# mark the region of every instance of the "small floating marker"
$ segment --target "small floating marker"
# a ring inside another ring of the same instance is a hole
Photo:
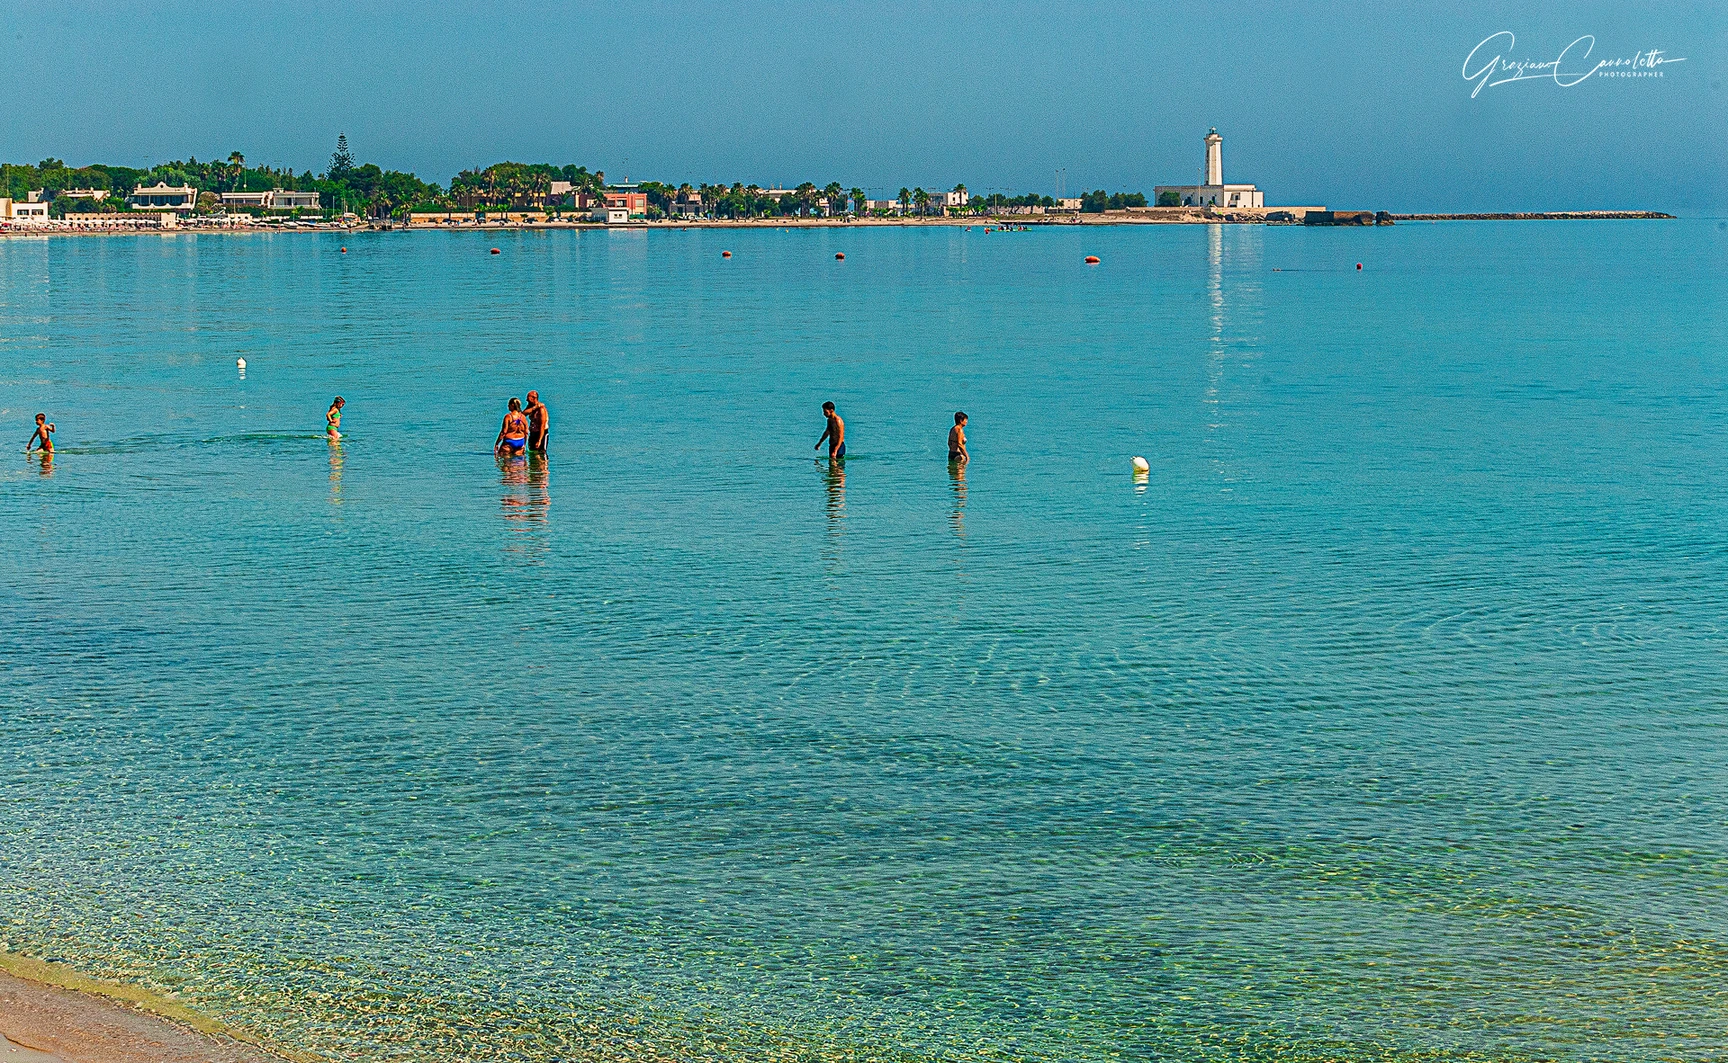
[[[732,257],[732,252],[728,250],[722,252],[722,258],[728,258]]]
[[[1086,264],[1099,264],[1101,260],[1098,256],[1092,255],[1087,255],[1084,260]]]
[[[845,256],[843,252],[837,252],[835,256],[836,260],[844,260]]]
[[[247,366],[246,360],[243,358],[237,358],[237,368],[243,372]]]
[[[1363,263],[1357,262],[1354,268],[1358,271],[1362,271],[1363,267]]]
[[[1135,473],[1145,473],[1149,472],[1150,466],[1146,459],[1140,456],[1136,456],[1132,458],[1132,468]]]
[[[489,253],[495,255],[501,254],[500,248],[492,247]]]
[[[345,246],[340,248],[340,253],[344,254],[348,253],[348,249]]]

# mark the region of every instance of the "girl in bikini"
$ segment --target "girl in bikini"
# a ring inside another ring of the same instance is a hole
[[[346,402],[338,395],[333,401],[327,413],[327,439],[333,443],[341,438],[339,430],[342,409]]]
[[[495,444],[495,451],[509,455],[523,455],[526,449],[528,429],[528,421],[522,410],[521,401],[513,396],[508,403],[509,412],[505,416],[503,423]]]

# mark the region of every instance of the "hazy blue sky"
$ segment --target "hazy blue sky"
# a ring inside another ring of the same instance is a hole
[[[1068,188],[1140,189],[1197,178],[1206,128],[1224,133],[1226,179],[1260,183],[1270,202],[1399,209],[1644,207],[1718,213],[1728,199],[1728,97],[1722,86],[1728,5],[1717,2],[1448,3],[996,3],[928,5],[879,0],[805,4],[671,0],[608,3],[322,0],[147,5],[49,0],[0,5],[0,159],[134,163],[244,151],[250,160],[322,170],[340,130],[361,159],[444,182],[460,168],[502,159],[580,163],[640,179],[842,183],[882,190],[911,186],[1052,191],[1060,167]],[[1501,29],[1516,33],[1515,57],[1548,61],[1583,33],[1597,37],[1592,61],[1658,48],[1680,62],[1658,79],[1520,82],[1472,93],[1461,68],[1473,45]]]

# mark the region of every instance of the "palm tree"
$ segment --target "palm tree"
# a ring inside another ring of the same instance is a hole
[[[913,193],[914,199],[918,207],[920,214],[927,215],[931,197],[928,192],[919,187]]]
[[[867,201],[864,191],[860,188],[854,188],[850,189],[850,197],[854,214],[861,215],[865,212]]]
[[[845,189],[836,181],[829,184],[822,190],[828,202],[827,212],[830,216],[839,212],[841,200],[845,193]]]
[[[912,194],[907,188],[903,187],[898,191],[898,201],[903,211],[910,206],[912,199]]]
[[[241,152],[235,151],[228,158],[229,191],[238,191],[240,180],[244,170],[244,157]]]

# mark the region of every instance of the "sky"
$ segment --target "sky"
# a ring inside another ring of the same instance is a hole
[[[574,163],[639,180],[863,186],[876,196],[907,187],[1079,193],[1094,188],[1137,191],[1199,179],[1207,129],[1223,134],[1225,180],[1259,184],[1268,202],[1401,211],[1656,209],[1694,216],[1728,214],[1728,3],[1634,2],[1236,3],[1195,0],[1185,4],[1006,0],[950,6],[879,0],[803,4],[661,0],[596,3],[363,0],[225,1],[142,7],[99,0],[0,4],[0,160],[137,165],[242,151],[250,162],[322,171],[341,132],[359,159],[444,184],[459,170],[496,161]],[[1481,40],[1509,32],[1480,55],[1547,63],[1584,34],[1595,37],[1592,53],[1569,70],[1661,49],[1661,78],[1592,78],[1566,88],[1546,78],[1474,89],[1463,63]]]

